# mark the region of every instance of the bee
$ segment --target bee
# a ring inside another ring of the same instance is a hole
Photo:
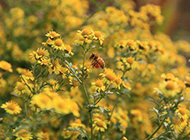
[[[104,60],[96,54],[92,53],[90,57],[90,59],[92,62],[91,63],[93,67],[97,68],[101,67],[103,70],[105,66]]]

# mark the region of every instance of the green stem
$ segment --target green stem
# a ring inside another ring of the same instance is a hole
[[[85,85],[83,80],[82,84],[85,94],[88,105],[90,103],[89,100],[89,96],[87,92],[86,86]]]
[[[165,119],[168,117],[165,117],[160,124],[155,130],[146,140],[150,140],[159,130],[162,126],[165,121]]]
[[[71,67],[68,61],[65,60],[66,65],[65,65],[71,72],[76,78],[81,85],[82,83],[82,82],[76,74],[76,73]]]
[[[86,56],[87,52],[89,51],[84,48],[84,53],[83,62],[82,73],[83,75],[82,76],[84,77],[84,70],[86,58]],[[83,78],[83,80],[84,80],[84,79]]]
[[[89,98],[90,98],[86,88],[84,80],[85,80],[84,77],[85,73],[84,72],[85,63],[86,59],[86,55],[89,49],[86,49],[86,47],[84,47],[84,50],[83,55],[84,53],[83,59],[82,74],[82,84],[85,94],[88,105],[90,104]],[[90,115],[90,120],[91,134],[91,140],[94,140],[93,127],[93,125],[92,112],[91,107],[89,111]]]
[[[24,103],[25,108],[26,118],[28,118],[28,114],[27,107],[27,102]]]
[[[31,92],[32,93],[34,94],[34,92],[25,80],[21,75],[21,78],[24,82],[25,84]]]

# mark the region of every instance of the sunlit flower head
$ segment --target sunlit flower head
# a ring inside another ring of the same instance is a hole
[[[97,79],[96,81],[92,83],[92,89],[94,89],[96,91],[101,92],[99,91],[104,91],[105,89],[105,87],[103,81],[101,79]]]
[[[52,39],[59,37],[60,37],[60,34],[59,34],[54,31],[50,31],[50,32],[46,34],[46,36]]]
[[[49,55],[49,53],[46,49],[42,48],[38,48],[36,52],[35,53],[35,58],[38,59],[45,57],[48,57]]]
[[[65,47],[65,51],[69,53],[70,55],[74,55],[74,53],[72,51],[72,47],[68,44],[66,44]]]
[[[170,81],[165,81],[160,84],[160,86],[159,86],[161,91],[165,97],[173,97],[179,94],[180,92],[180,88],[177,82],[169,80]]]
[[[65,46],[63,40],[60,38],[58,38],[54,41],[53,41],[51,45],[53,46],[50,46],[56,50],[65,50]]]
[[[1,108],[5,109],[7,113],[12,114],[19,114],[21,111],[21,109],[19,105],[15,102],[11,100],[12,101],[6,102],[6,103],[1,105]]]
[[[116,78],[116,76],[112,69],[110,69],[106,68],[104,72],[105,73],[99,74],[103,77],[103,81],[106,82],[111,83],[109,82],[114,82]]]
[[[102,45],[104,40],[102,33],[99,31],[95,31],[94,34],[95,37],[94,38],[100,42],[100,45]]]

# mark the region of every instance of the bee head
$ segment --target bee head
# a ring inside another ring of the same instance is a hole
[[[92,53],[90,57],[90,60],[94,58],[97,58],[97,55],[93,53]]]

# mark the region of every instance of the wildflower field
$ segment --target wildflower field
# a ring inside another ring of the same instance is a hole
[[[174,40],[161,29],[167,22],[170,18],[162,13],[163,5],[148,3],[138,6],[138,0],[18,0],[0,0],[0,119],[0,140],[190,140],[190,69],[189,65],[190,51],[190,43],[186,40],[176,39]]]

